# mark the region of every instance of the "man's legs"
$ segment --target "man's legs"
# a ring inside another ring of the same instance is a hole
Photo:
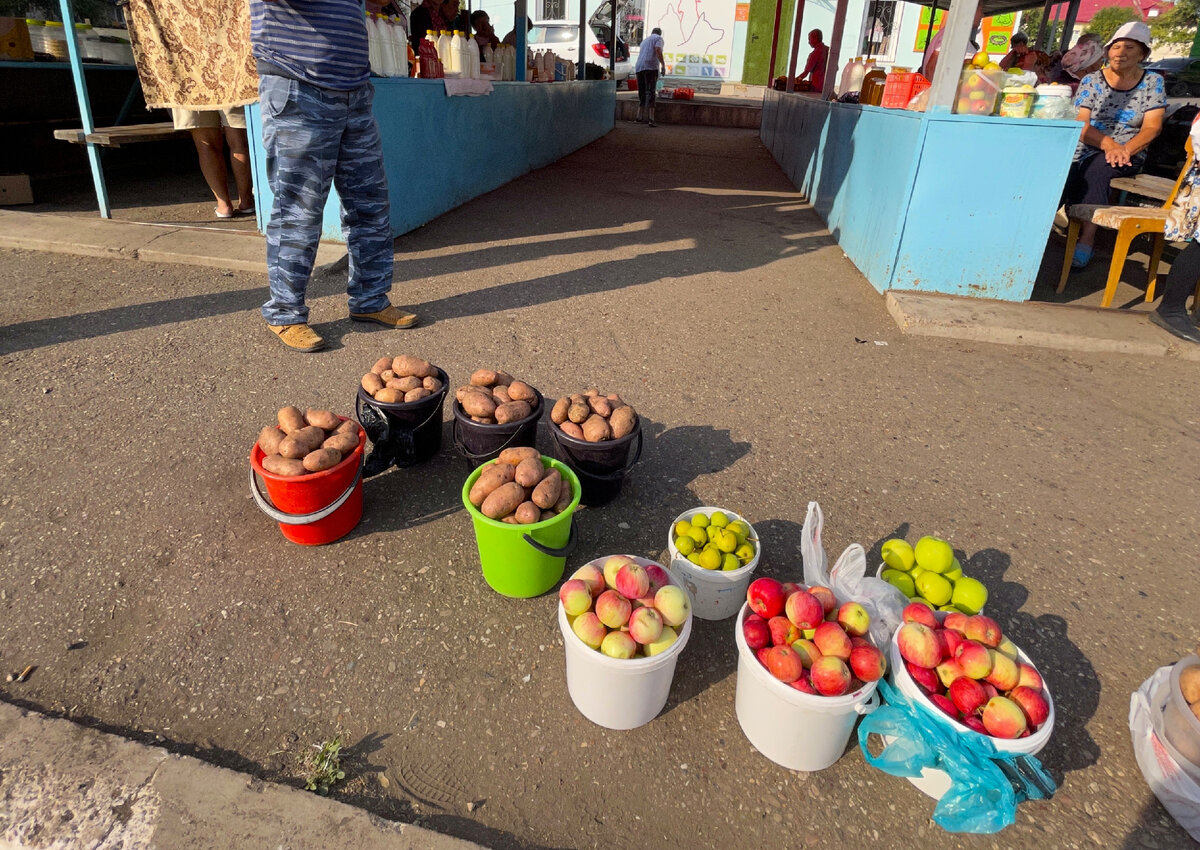
[[[639,103],[636,120],[638,122],[644,121],[645,110],[648,100],[648,96],[653,92],[649,88],[650,71],[637,71],[636,74],[639,99]]]
[[[648,122],[648,126],[656,126],[655,119],[656,90],[659,74],[658,70],[652,70],[645,72],[647,75],[647,87],[648,91],[647,96]]]
[[[1194,342],[1200,342],[1200,332],[1194,324],[1186,311],[1186,301],[1189,295],[1193,293],[1200,276],[1200,243],[1192,241],[1177,256],[1166,279],[1163,295],[1159,307],[1150,316],[1151,320],[1178,337]],[[1193,305],[1194,309],[1200,305]]]
[[[216,213],[219,217],[229,217],[233,211],[228,189],[228,174],[225,161],[222,130],[220,126],[191,128],[190,133],[197,151],[200,168],[206,182],[217,202]]]
[[[349,257],[348,290],[350,314],[374,314],[389,306],[388,294],[392,285],[394,243],[391,231],[389,198],[379,130],[371,108],[374,92],[368,83],[350,94],[348,114],[334,176],[334,184],[341,200],[341,216]]]
[[[233,177],[239,194],[238,202],[234,207],[235,212],[253,210],[254,204],[252,174],[250,164],[247,131],[243,128],[224,127],[226,143],[229,149]]]
[[[259,85],[267,175],[274,197],[270,219],[266,231],[268,272],[271,298],[262,306],[262,315],[270,326],[306,325],[309,311],[304,299],[320,238],[322,215],[335,169],[345,121],[345,93],[323,91],[301,82],[264,74]]]

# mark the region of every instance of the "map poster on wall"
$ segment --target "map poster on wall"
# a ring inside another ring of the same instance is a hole
[[[732,59],[733,35],[736,5],[718,0],[660,0],[648,3],[645,15],[648,28],[661,27],[664,41],[664,58],[667,76],[698,78],[728,78]]]

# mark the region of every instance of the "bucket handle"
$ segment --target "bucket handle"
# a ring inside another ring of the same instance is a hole
[[[250,468],[250,492],[260,510],[276,522],[292,525],[306,525],[314,523],[329,516],[342,506],[350,497],[362,479],[362,464],[360,463],[357,474],[348,488],[332,503],[326,507],[314,512],[306,514],[292,514],[281,511],[274,507],[261,492],[254,469]]]
[[[460,422],[456,415],[452,423],[452,436],[455,447],[464,458],[471,461],[480,461],[488,458],[510,447],[520,433],[521,427],[514,431],[507,441],[500,446],[488,452],[480,453],[473,453],[467,449],[460,436]]]
[[[639,428],[637,435],[636,449],[632,460],[626,463],[621,469],[608,473],[598,474],[582,470],[589,479],[604,481],[618,481],[623,479],[626,474],[635,466],[640,458],[643,447],[643,439],[642,432]]]
[[[543,554],[553,557],[567,557],[574,551],[578,542],[574,523],[572,522],[569,534],[569,538],[565,545],[561,548],[555,548],[549,547],[535,540],[527,533],[523,535],[523,539],[531,546]]]
[[[416,461],[412,460],[415,451],[414,432],[426,426],[441,410],[440,405],[434,407],[427,419],[410,429],[397,429],[396,439],[400,445],[392,444],[391,427],[386,416],[371,405],[365,403],[361,395],[356,395],[356,416],[373,444],[373,449],[365,464],[367,468],[366,475],[370,476],[384,471],[392,465],[402,468],[415,465]],[[379,454],[380,460],[374,458]]]
[[[861,715],[868,715],[874,712],[880,706],[880,695],[878,690],[874,690],[868,699],[854,707],[856,712]]]

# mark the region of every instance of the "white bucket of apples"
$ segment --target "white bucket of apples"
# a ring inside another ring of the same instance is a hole
[[[878,704],[876,684],[886,671],[886,656],[868,640],[870,616],[857,602],[840,603],[829,588],[786,583],[765,576],[751,583],[734,631],[739,653],[735,711],[743,732],[757,750],[776,763],[793,770],[814,771],[832,765],[843,754],[858,716],[870,713]]]
[[[938,721],[965,735],[984,735],[990,737],[996,750],[1032,756],[1042,750],[1051,736],[1055,720],[1054,705],[1050,692],[1029,657],[1004,635],[996,621],[982,615],[969,616],[958,612],[934,612],[922,602],[914,602],[903,610],[904,623],[894,635],[890,649],[891,675],[895,685],[906,697],[929,712]],[[952,785],[948,773],[926,768],[920,778],[910,778],[911,783],[936,800],[941,798]]]

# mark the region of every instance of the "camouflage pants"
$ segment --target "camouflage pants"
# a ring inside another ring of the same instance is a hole
[[[393,271],[393,246],[387,185],[378,126],[372,113],[373,89],[369,83],[353,91],[332,91],[275,75],[262,75],[259,85],[267,175],[274,198],[266,235],[270,299],[262,306],[262,316],[273,326],[308,322],[305,295],[321,233],[323,212],[332,182],[341,199],[341,219],[349,257],[348,297],[351,313],[370,313],[388,307]]]

